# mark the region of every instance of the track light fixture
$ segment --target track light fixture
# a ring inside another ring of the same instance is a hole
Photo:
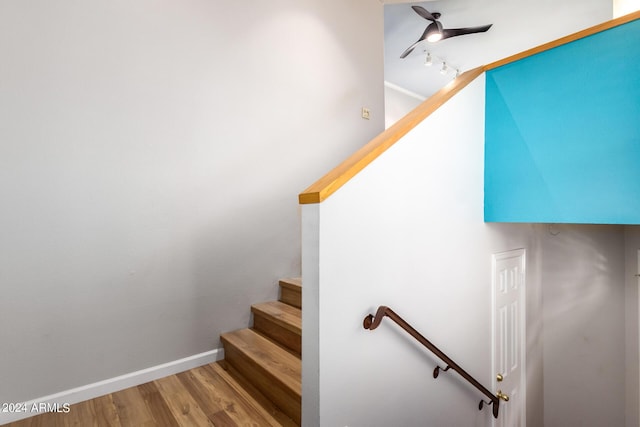
[[[428,51],[427,53],[424,65],[426,66],[430,66],[433,65],[433,61],[430,53]]]
[[[457,78],[461,73],[460,69],[454,65],[453,67],[449,64],[442,58],[433,55],[425,49],[424,52],[425,56],[424,67],[430,67],[436,64],[436,65],[441,64],[441,67],[439,71],[443,76],[449,74],[449,71],[453,71],[455,73],[454,78]]]

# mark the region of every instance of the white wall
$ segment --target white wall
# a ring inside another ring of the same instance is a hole
[[[430,354],[419,347],[389,321],[372,333],[362,328],[362,319],[381,305],[389,305],[487,387],[491,387],[491,254],[524,246],[528,251],[529,321],[540,319],[539,266],[535,227],[530,225],[484,225],[483,220],[483,133],[484,77],[480,77],[456,96],[322,204],[303,209],[303,224],[311,229],[315,221],[316,233],[303,234],[303,277],[306,293],[311,285],[318,296],[320,317],[315,329],[307,328],[314,320],[308,312],[303,313],[305,324],[305,352],[319,343],[318,367],[303,357],[303,369],[310,377],[319,367],[319,419],[305,418],[303,425],[343,426],[434,425],[491,425],[491,410],[478,411],[479,393],[452,374],[444,374],[435,381],[430,375],[437,362]],[[538,345],[541,326],[532,323],[530,366],[539,367],[542,355]],[[541,401],[541,370],[527,372],[534,389],[527,391],[533,402]],[[319,270],[307,265],[306,253],[313,254],[313,244],[318,245],[317,259]],[[536,405],[529,414],[533,426],[542,418],[542,405]],[[303,394],[303,412],[313,405],[306,388]]]
[[[625,294],[625,367],[626,399],[625,427],[636,427],[640,425],[640,398],[639,387],[640,383],[639,336],[640,332],[639,323],[639,296],[638,288],[640,279],[637,275],[640,271],[638,256],[640,249],[640,226],[627,226],[624,231],[625,243],[625,268],[624,272]]]
[[[277,0],[273,1],[81,1],[9,0],[0,2],[0,58],[0,250],[0,403],[32,399],[216,348],[221,332],[249,325],[249,304],[276,297],[278,277],[300,274],[299,218],[296,196],[307,184],[383,130],[382,4],[370,1]],[[361,106],[371,108],[372,120],[360,119]]]
[[[433,380],[430,373],[438,361],[387,320],[374,332],[362,330],[362,319],[381,305],[389,305],[488,388],[495,374],[491,370],[491,254],[515,248],[527,249],[527,424],[531,426],[623,426],[633,408],[624,387],[633,389],[624,372],[638,372],[631,366],[638,353],[625,342],[625,334],[634,333],[625,319],[638,310],[625,305],[625,231],[619,226],[500,224],[483,224],[483,133],[484,77],[480,77],[443,106],[322,204],[303,206],[303,277],[305,288],[305,322],[304,353],[319,357],[303,358],[303,407],[304,425],[341,426],[432,425],[491,426],[490,411],[477,412],[479,393],[450,373]]]
[[[541,237],[543,271],[542,275],[544,318],[544,421],[545,427],[564,426],[623,426],[625,422],[625,316],[624,255],[624,229],[619,226],[553,225]]]
[[[619,17],[631,13],[635,11],[640,10],[640,0],[613,0],[613,17]]]
[[[391,83],[385,81],[384,88],[385,116],[385,129],[390,127],[400,119],[410,112],[423,102],[426,98],[408,91]]]

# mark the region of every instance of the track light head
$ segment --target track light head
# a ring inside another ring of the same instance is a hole
[[[426,66],[430,66],[433,65],[433,61],[430,53],[428,51],[427,53],[424,65]]]

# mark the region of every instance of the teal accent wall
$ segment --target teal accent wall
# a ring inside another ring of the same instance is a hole
[[[485,163],[485,222],[606,223],[611,224],[640,224],[640,19],[489,71],[486,75]]]

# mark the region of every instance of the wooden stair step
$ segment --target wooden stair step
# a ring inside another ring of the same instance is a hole
[[[292,306],[278,301],[271,301],[252,305],[251,309],[254,314],[272,318],[274,323],[276,323],[282,327],[300,336],[302,332],[302,326],[301,309]]]
[[[253,328],[287,348],[299,356],[301,355],[301,328],[302,324],[301,309],[279,301],[272,301],[252,305],[251,310],[254,315],[254,319]]]
[[[229,364],[243,376],[252,380],[254,386],[277,406],[284,413],[300,425],[301,421],[301,359],[295,356],[270,340],[251,329],[242,329],[233,332],[222,334],[221,338],[225,353],[225,361]]]
[[[298,308],[302,308],[302,282],[301,278],[289,278],[287,279],[282,279],[279,281],[280,287],[280,301]]]
[[[261,393],[257,390],[245,379],[238,374],[233,374],[233,368],[227,369],[223,369],[222,365],[219,361],[215,363],[204,367],[222,379],[239,395],[245,400],[249,402],[267,421],[269,426],[288,427],[292,427],[296,424],[288,417],[279,410]],[[232,407],[234,412],[238,412],[233,401],[227,402],[222,401],[226,404],[226,408]],[[260,419],[256,416],[252,416],[252,421],[261,425]],[[242,423],[237,421],[235,425],[243,425],[244,419]]]

